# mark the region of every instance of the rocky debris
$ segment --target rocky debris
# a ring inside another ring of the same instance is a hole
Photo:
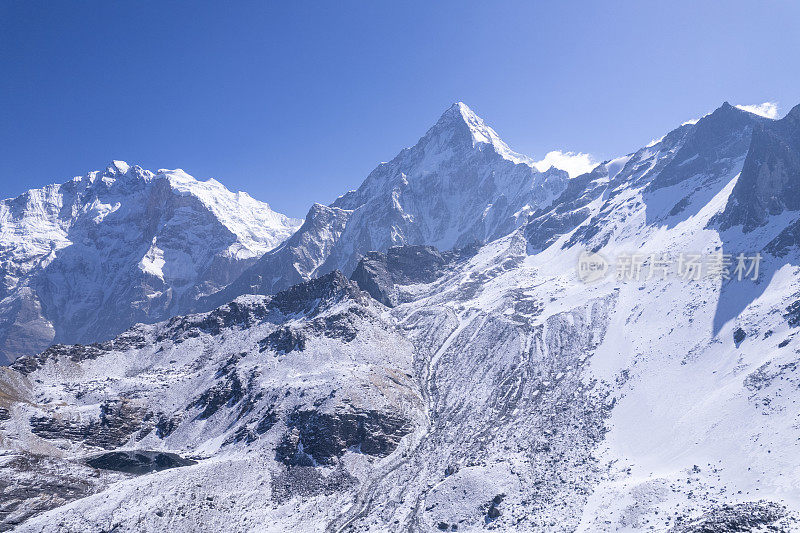
[[[186,459],[174,453],[142,450],[130,450],[128,451],[116,451],[102,454],[87,460],[86,464],[97,469],[113,470],[130,474],[140,475],[163,470],[197,464],[194,460]]]
[[[244,329],[255,325],[267,319],[274,307],[270,306],[270,299],[263,297],[246,297],[242,299],[235,300],[207,313],[175,317],[166,322],[166,326],[155,336],[155,341],[159,342],[169,339],[178,343],[187,338],[196,337],[202,334],[216,335],[225,329],[236,327]]]
[[[743,342],[747,335],[745,331],[741,328],[737,328],[733,333],[733,339],[736,346],[737,347]]]
[[[183,419],[182,415],[178,413],[171,415],[159,414],[158,419],[155,425],[156,433],[157,436],[162,439],[168,437],[180,424]]]
[[[796,327],[800,326],[800,300],[797,300],[788,306],[784,315],[783,315],[787,322],[791,327]]]
[[[221,407],[234,405],[244,398],[245,394],[244,387],[234,368],[228,375],[213,386],[202,393],[190,406],[201,409],[201,412],[197,415],[197,419],[203,420],[213,416]]]
[[[681,524],[703,525],[699,512],[737,489],[737,471],[716,475],[729,461],[681,465],[679,480],[629,478],[641,455],[621,456],[603,445],[608,427],[620,428],[626,437],[639,435],[641,420],[629,408],[646,386],[663,381],[663,365],[673,363],[659,338],[676,342],[699,356],[710,346],[706,338],[674,337],[687,319],[696,321],[713,301],[706,285],[692,286],[687,307],[651,312],[660,292],[649,287],[620,289],[625,296],[616,302],[608,286],[586,289],[561,270],[552,276],[539,260],[558,256],[558,249],[539,257],[527,257],[521,231],[485,247],[474,260],[453,264],[449,253],[412,245],[365,256],[350,283],[337,273],[274,296],[244,296],[215,313],[173,321],[170,333],[160,325],[144,328],[149,343],[163,333],[163,345],[131,353],[137,364],[123,363],[104,376],[98,369],[107,361],[88,358],[64,368],[71,373],[65,386],[51,367],[23,378],[36,405],[14,407],[12,417],[35,408],[64,412],[60,402],[76,397],[75,417],[102,398],[134,393],[154,408],[155,431],[137,446],[158,449],[156,436],[173,435],[162,444],[172,449],[201,450],[225,458],[163,476],[152,476],[119,484],[134,509],[162,511],[160,501],[191,513],[194,498],[206,490],[218,490],[214,510],[203,508],[187,520],[167,511],[168,519],[146,523],[149,531],[167,525],[184,530],[207,519],[248,531],[257,521],[288,529],[453,531],[457,530],[573,531],[578,528],[646,527],[655,522],[667,529],[680,514]],[[615,160],[567,184],[569,209],[533,213],[528,250],[599,209],[598,218],[575,231],[576,240],[591,239],[591,247],[618,235],[650,237],[651,210],[666,227],[704,205],[701,195],[716,195],[736,174],[720,175],[743,161],[737,143],[746,144],[746,127],[711,145],[691,132],[704,130],[688,124],[638,153]],[[784,437],[791,438],[791,403],[798,385],[791,349],[771,352],[788,333],[779,313],[797,297],[773,288],[766,291],[765,304],[736,319],[729,335],[748,348],[729,375],[731,387],[747,387],[742,392],[785,411],[784,418],[754,416],[747,427],[761,482],[775,473],[772,467],[786,462]],[[88,525],[109,528],[119,518],[120,529],[134,530],[155,513],[114,513],[115,501],[102,498],[65,507],[57,519],[73,526],[95,501],[107,512]],[[715,507],[702,517],[710,531],[727,522],[725,511]],[[237,498],[225,489],[243,478],[253,482],[247,498]],[[369,221],[372,215],[349,195],[354,207],[346,216]],[[3,438],[16,439],[16,424],[2,423]],[[412,437],[399,443],[412,427],[395,413],[420,423]],[[690,446],[691,433],[674,432],[675,443]],[[377,307],[357,286],[395,308]],[[617,402],[628,402],[617,419],[608,420]],[[346,253],[357,253],[363,243],[349,238]],[[653,318],[664,319],[670,329],[648,327]],[[786,308],[790,325],[800,313],[793,304]],[[177,418],[161,409],[188,405]],[[772,361],[746,377],[760,357]],[[616,330],[597,353],[609,326]],[[725,419],[708,431],[725,431]],[[684,420],[683,410],[663,413]],[[631,213],[636,221],[629,227],[623,218]],[[675,232],[688,238],[695,227]],[[699,478],[715,483],[698,489]],[[731,417],[721,402],[720,416]]]
[[[800,365],[800,360],[796,360],[774,365],[772,361],[767,361],[744,379],[744,387],[753,392],[761,391],[767,388],[776,380],[788,379],[790,383],[796,383],[797,379],[795,373]]]
[[[353,476],[345,469],[340,466],[325,474],[320,469],[310,466],[290,465],[272,478],[271,483],[272,497],[276,502],[281,503],[296,497],[310,497],[322,495],[331,495],[335,493],[350,490],[358,485],[358,479]]]
[[[301,351],[305,349],[306,345],[306,339],[304,334],[297,330],[287,326],[281,326],[258,343],[260,353],[269,350],[276,352],[276,354],[281,355],[292,352],[297,350]]]
[[[276,459],[287,465],[300,466],[310,466],[334,464],[338,458],[350,449],[359,453],[381,457],[387,456],[397,447],[401,438],[413,429],[407,420],[394,415],[371,410],[349,413],[323,413],[316,411],[302,411],[298,410],[290,414],[287,421],[287,431],[276,450]]]
[[[262,416],[255,428],[256,433],[263,434],[270,430],[278,421],[278,416],[276,412],[271,408]]]
[[[679,518],[680,522],[687,522],[678,524],[671,529],[669,533],[734,533],[755,531],[772,525],[786,515],[786,510],[784,506],[771,502],[761,501],[736,504],[726,504],[706,512],[699,518],[688,520]]]
[[[395,286],[422,283],[431,283],[440,277],[451,268],[453,264],[471,256],[477,251],[477,245],[468,246],[454,251],[440,252],[434,246],[409,245],[390,247],[386,253],[376,252],[369,252],[360,260],[351,277],[360,288],[385,305],[392,307],[401,302]]]
[[[4,456],[0,462],[0,519],[0,531],[10,531],[29,518],[101,490],[108,483],[104,476],[88,475],[90,469],[77,463],[69,463],[66,469],[64,461],[30,454],[16,454],[11,457]]]
[[[350,342],[356,338],[359,328],[359,321],[368,318],[369,314],[363,307],[350,306],[346,311],[332,314],[317,318],[311,322],[308,328],[313,335],[320,335],[329,338],[341,340],[344,342]]]
[[[39,355],[24,356],[19,358],[10,366],[24,374],[28,374],[42,367],[49,360],[56,361],[63,356],[74,362],[78,362],[99,357],[107,352],[101,344],[83,345],[65,345],[57,344],[50,347]]]
[[[437,323],[444,336],[436,340],[425,334],[426,328],[415,323],[407,325],[419,350],[441,350],[429,386],[433,427],[415,452],[420,478],[428,482],[407,490],[418,495],[414,522],[420,530],[432,529],[440,522],[451,524],[457,515],[460,530],[470,530],[488,526],[497,530],[536,531],[571,531],[578,527],[586,499],[606,471],[595,452],[604,439],[613,402],[608,386],[591,379],[587,363],[604,337],[616,298],[608,296],[587,302],[583,307],[552,315],[539,324],[516,320],[516,315],[476,313],[448,322],[449,309],[414,317],[430,326]],[[496,495],[510,494],[492,509],[492,520],[488,514]],[[460,464],[460,469],[447,475],[447,465]],[[497,490],[489,492],[483,480],[490,480]],[[488,491],[476,501],[477,486]],[[438,468],[432,480],[430,464]],[[551,517],[558,516],[558,528]],[[382,490],[393,490],[387,483]]]
[[[147,340],[141,331],[141,326],[135,326],[114,339],[100,343],[94,343],[86,345],[74,345],[54,344],[39,354],[19,357],[9,366],[24,374],[28,374],[44,366],[48,360],[55,362],[64,359],[77,363],[98,358],[114,350],[140,349],[147,344]]]
[[[259,436],[267,432],[278,423],[279,419],[277,412],[271,407],[259,418],[254,421],[247,422],[239,427],[224,443],[226,445],[243,442],[249,444],[258,440]]]
[[[302,329],[288,326],[281,326],[259,342],[259,352],[263,353],[268,350],[274,351],[278,355],[283,355],[295,351],[305,351],[308,338],[323,337],[341,340],[349,343],[357,337],[359,326],[359,321],[369,317],[369,313],[362,307],[352,306],[344,311],[323,316],[315,319]]]
[[[275,310],[285,316],[303,314],[314,316],[335,303],[348,299],[363,303],[367,301],[355,283],[351,282],[338,270],[317,278],[296,284],[270,297],[258,297],[250,296],[245,299],[237,299],[208,313],[174,318],[169,323],[172,327],[162,334],[162,338],[173,338],[176,334],[176,329],[184,330],[188,335],[193,330],[210,334],[217,334],[223,329],[233,326],[250,327],[266,319]]]
[[[82,442],[87,445],[111,449],[121,446],[135,433],[153,426],[153,416],[146,408],[138,405],[132,401],[124,398],[115,400],[109,400],[101,404],[98,419],[87,422],[54,416],[35,416],[30,418],[31,431],[40,437],[52,440],[64,439],[76,442]]]
[[[254,442],[258,439],[258,435],[249,427],[246,425],[242,425],[229,437],[225,440],[226,441],[222,444],[226,446],[243,442],[246,444],[250,444]]]
[[[357,285],[349,280],[340,271],[334,271],[321,277],[295,285],[290,288],[280,292],[273,297],[271,305],[277,309],[285,315],[302,314],[313,316],[333,303],[349,299],[361,303],[366,303],[365,297]]]
[[[505,494],[498,494],[489,502],[486,514],[487,521],[491,521],[496,519],[502,514],[499,508],[499,506],[505,498]]]

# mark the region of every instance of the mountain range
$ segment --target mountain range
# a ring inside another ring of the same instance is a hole
[[[0,528],[18,531],[483,531],[791,531],[800,527],[800,473],[796,470],[800,417],[800,105],[776,120],[727,104],[645,146],[573,178],[560,169],[537,170],[534,160],[515,153],[466,105],[451,106],[416,144],[374,169],[359,187],[326,206],[315,203],[302,223],[276,213],[243,193],[231,193],[215,181],[198,182],[181,171],[150,172],[115,161],[106,170],[5,201],[0,208],[0,254],[4,277],[0,337],[10,366],[0,369]],[[600,269],[595,279],[580,278],[587,256]]]
[[[226,286],[262,255],[279,244],[296,230],[301,221],[290,219],[242,192],[233,194],[215,180],[199,182],[181,170],[152,172],[115,160],[103,171],[94,171],[61,184],[28,191],[16,198],[0,201],[0,360],[14,361],[18,356],[36,353],[55,343],[88,343],[107,340],[139,322],[155,322],[189,311],[197,300]]]

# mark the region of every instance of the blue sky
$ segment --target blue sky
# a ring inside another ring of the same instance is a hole
[[[21,1],[0,1],[0,196],[7,197],[99,168],[114,158],[152,168],[183,168],[197,178],[216,177],[231,189],[245,190],[291,216],[303,216],[313,201],[327,203],[358,184],[377,163],[390,159],[402,148],[413,144],[453,101],[465,101],[516,150],[541,159],[550,150],[586,151],[601,161],[634,150],[684,121],[706,113],[727,100],[734,104],[778,102],[781,115],[800,101],[800,1],[546,2],[191,2]]]

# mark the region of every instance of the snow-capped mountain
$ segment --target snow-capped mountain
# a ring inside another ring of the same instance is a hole
[[[92,172],[64,183],[29,191],[16,198],[0,202],[0,271],[3,280],[0,295],[0,361],[13,361],[17,356],[37,353],[53,343],[95,342],[111,338],[138,322],[155,322],[187,311],[198,298],[223,288],[265,252],[277,246],[299,226],[299,222],[271,210],[269,206],[242,192],[232,193],[215,180],[198,181],[181,170],[161,170],[155,173],[115,160],[102,172]]]
[[[380,165],[371,172],[357,190],[346,193],[329,206],[317,204],[312,207],[298,233],[250,268],[234,283],[219,294],[209,298],[205,307],[209,309],[222,304],[241,294],[270,294],[296,283],[337,269],[348,274],[352,272],[361,256],[370,251],[382,251],[397,245],[430,245],[446,250],[489,241],[509,233],[523,222],[531,211],[548,205],[567,187],[568,173],[552,167],[542,173],[536,169],[532,159],[513,152],[485,122],[461,102],[452,105],[414,146],[403,150],[391,161]]]
[[[800,106],[774,121],[726,104],[696,122],[684,124],[654,143],[562,183],[559,192],[504,229],[463,230],[486,242],[472,246],[452,232],[440,251],[426,242],[363,252],[349,238],[385,236],[375,207],[369,234],[347,228],[363,205],[357,190],[329,206],[315,206],[301,229],[265,258],[290,258],[272,277],[294,271],[291,287],[272,295],[244,295],[211,311],[136,327],[110,341],[88,346],[56,346],[0,370],[0,480],[5,501],[0,508],[0,526],[21,531],[332,531],[665,531],[676,533],[715,531],[794,531],[800,527],[800,476],[796,467],[800,389],[800,251],[799,218]],[[349,280],[337,270],[302,283],[338,254],[347,249],[360,256]],[[589,250],[609,268],[585,283],[578,268]],[[435,212],[420,210],[404,230],[445,238],[424,221]],[[739,253],[760,268],[736,273]],[[503,156],[489,136],[474,146]],[[366,180],[363,199],[381,197]],[[696,256],[703,260],[696,272],[685,259]]]

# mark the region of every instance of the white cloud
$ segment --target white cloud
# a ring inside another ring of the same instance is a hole
[[[590,171],[599,164],[591,155],[586,153],[564,152],[557,150],[549,152],[541,161],[532,163],[536,169],[542,172],[552,167],[566,171],[571,178]]]
[[[750,105],[736,105],[735,107],[748,112],[772,119],[776,119],[778,115],[778,106],[777,102],[763,102],[765,103]]]

